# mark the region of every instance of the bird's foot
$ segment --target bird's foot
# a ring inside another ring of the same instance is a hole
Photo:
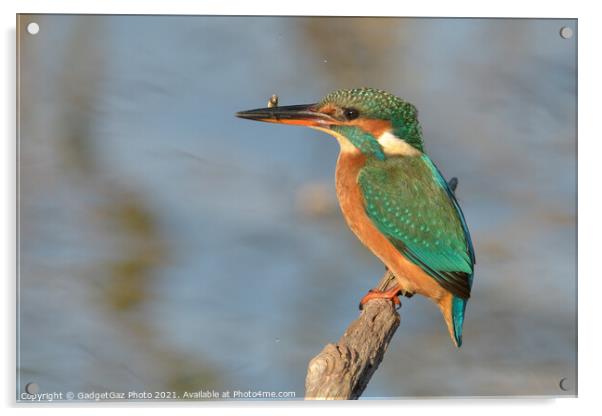
[[[399,285],[397,285],[392,288],[386,291],[382,291],[375,289],[370,289],[368,293],[362,298],[359,305],[359,309],[362,310],[364,304],[373,299],[386,299],[391,300],[398,310],[401,306],[399,296],[403,294],[401,289]]]

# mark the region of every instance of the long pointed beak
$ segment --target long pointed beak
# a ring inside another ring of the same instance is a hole
[[[336,124],[337,120],[326,114],[316,111],[316,104],[306,104],[304,105],[298,105],[275,107],[257,109],[238,112],[236,116],[242,118],[259,121],[294,125],[311,126],[325,127],[329,125]]]

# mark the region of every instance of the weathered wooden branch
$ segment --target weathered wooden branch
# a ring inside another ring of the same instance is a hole
[[[322,351],[309,362],[305,385],[305,399],[358,399],[382,360],[388,345],[400,322],[400,317],[392,302],[384,299],[372,299],[365,304],[359,317],[351,323],[337,344],[327,344]],[[392,287],[395,283],[395,277],[387,271],[377,286],[378,290],[385,290]]]

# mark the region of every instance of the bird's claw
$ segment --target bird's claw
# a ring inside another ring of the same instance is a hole
[[[396,309],[399,309],[401,306],[401,302],[399,298],[400,295],[404,294],[398,285],[390,289],[385,291],[381,291],[376,289],[370,289],[366,295],[362,298],[359,305],[359,309],[363,311],[363,305],[369,301],[378,298],[383,299],[387,299],[392,301]]]

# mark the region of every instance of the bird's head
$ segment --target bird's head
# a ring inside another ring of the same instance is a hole
[[[238,117],[260,121],[276,123],[307,126],[326,132],[337,138],[343,151],[359,152],[382,159],[390,155],[400,155],[417,156],[423,152],[422,132],[417,117],[417,110],[413,105],[393,95],[381,90],[368,88],[337,90],[327,95],[319,102],[314,104],[272,107],[239,112]]]

